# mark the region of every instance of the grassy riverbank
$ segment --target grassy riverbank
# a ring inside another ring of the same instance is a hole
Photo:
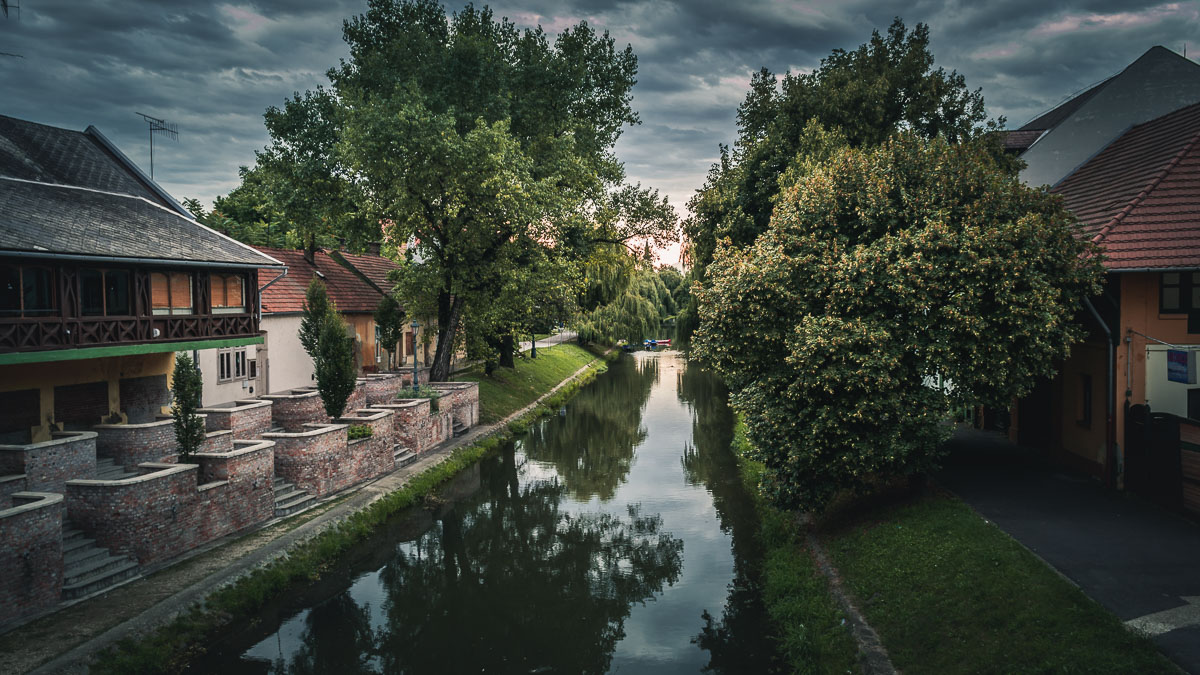
[[[315,581],[347,549],[370,536],[384,521],[404,509],[419,503],[449,480],[492,452],[529,418],[547,412],[547,405],[557,406],[586,381],[590,381],[604,365],[600,357],[573,345],[563,345],[541,351],[537,360],[518,364],[518,372],[480,379],[481,408],[500,419],[526,407],[587,364],[595,362],[579,379],[563,386],[536,409],[510,424],[510,429],[454,451],[449,458],[410,478],[405,485],[287,551],[286,555],[208,596],[200,607],[141,638],[124,640],[99,655],[91,668],[91,673],[157,673],[178,671],[203,649],[204,642],[234,619],[251,615],[269,600],[298,585]],[[458,379],[475,379],[470,370]]]
[[[1121,622],[1019,544],[953,496],[932,489],[914,496],[906,490],[845,502],[818,518],[815,533],[828,553],[855,605],[878,634],[896,669],[908,673],[1051,672],[1169,673],[1179,671],[1146,639],[1127,630]],[[841,625],[841,613],[829,595],[829,587],[804,548],[805,532],[795,518],[760,503],[766,558],[764,570],[764,602],[781,639],[780,650],[795,672],[844,672],[855,670],[855,644]],[[762,467],[742,458],[744,476],[752,487]],[[740,455],[746,446],[740,432],[734,444]]]
[[[565,343],[551,347],[539,348],[537,359],[517,358],[516,369],[498,368],[489,376],[484,375],[480,365],[455,375],[454,380],[479,382],[480,388],[480,422],[486,424],[500,420],[528,405],[583,366],[596,359],[598,356],[575,344]]]
[[[847,673],[856,670],[856,646],[845,626],[843,615],[830,595],[828,583],[805,548],[804,540],[794,515],[772,508],[757,492],[757,483],[764,466],[743,456],[748,444],[745,438],[743,425],[740,421],[735,432],[734,448],[746,487],[754,496],[761,523],[759,533],[764,552],[762,575],[763,602],[778,639],[777,651],[794,673]]]

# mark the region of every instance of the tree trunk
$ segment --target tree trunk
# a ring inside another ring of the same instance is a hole
[[[515,368],[514,347],[515,341],[513,335],[510,333],[502,336],[499,348],[499,366],[509,368]]]
[[[444,289],[439,291],[438,304],[438,337],[436,350],[429,374],[429,382],[447,382],[451,373],[451,362],[454,351],[454,344],[461,316],[462,306],[462,301]]]

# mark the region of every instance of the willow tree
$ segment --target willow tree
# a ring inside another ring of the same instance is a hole
[[[842,148],[823,163],[803,168],[796,183],[781,195],[768,230],[746,249],[719,246],[709,269],[710,286],[698,292],[701,323],[694,347],[732,387],[734,407],[745,416],[749,437],[767,468],[762,488],[782,507],[820,507],[840,488],[863,488],[874,477],[927,471],[936,464],[950,409],[963,405],[1003,405],[1029,391],[1037,378],[1047,376],[1084,332],[1073,320],[1084,298],[1098,292],[1102,273],[1097,250],[1081,237],[1074,220],[1055,197],[1028,187],[976,143],[954,144],[939,138],[928,141],[908,132],[872,149]]]

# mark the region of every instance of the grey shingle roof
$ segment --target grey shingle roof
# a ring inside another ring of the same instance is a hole
[[[0,116],[0,252],[97,256],[267,267],[279,264],[256,250],[204,227],[182,213],[169,196],[130,165],[97,134],[77,132]]]
[[[260,253],[144,198],[104,193],[69,187],[17,181],[0,177],[0,249],[12,251],[49,252],[61,254],[90,255],[267,266],[275,263]]]

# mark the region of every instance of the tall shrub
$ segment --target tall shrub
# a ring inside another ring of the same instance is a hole
[[[379,330],[379,338],[383,347],[388,352],[388,368],[395,368],[394,358],[397,345],[404,336],[405,321],[405,313],[395,298],[386,293],[379,303],[374,313],[374,321]]]
[[[199,368],[186,352],[179,352],[176,356],[173,380],[173,391],[174,399],[171,410],[180,458],[186,461],[196,452],[205,440],[205,423],[197,412],[201,402],[202,390],[202,378]]]
[[[348,327],[337,311],[336,306],[328,297],[325,286],[319,279],[314,278],[308,287],[300,331],[300,341],[313,360],[317,385],[326,413],[332,418],[340,417],[345,410],[346,404],[355,387],[357,375],[354,339],[348,335]]]

